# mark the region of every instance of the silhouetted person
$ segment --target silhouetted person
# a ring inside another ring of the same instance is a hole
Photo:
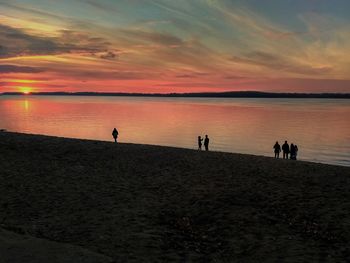
[[[290,151],[289,145],[288,144],[286,140],[285,142],[282,146],[283,155],[283,159],[288,159],[288,155]]]
[[[290,159],[295,160],[296,160],[295,151],[295,147],[293,143],[291,143],[290,148]]]
[[[201,136],[198,136],[198,150],[202,150],[202,144],[203,138],[202,140]]]
[[[297,145],[294,145],[295,153],[295,160],[297,160],[298,149]]]
[[[118,134],[119,134],[116,128],[114,128],[112,133],[113,139],[114,137],[115,142],[117,142]]]
[[[273,145],[275,156],[275,158],[279,158],[279,154],[281,151],[281,147],[278,142],[277,140],[274,146]]]
[[[209,144],[209,140],[208,135],[206,135],[204,141],[205,150],[208,151]]]

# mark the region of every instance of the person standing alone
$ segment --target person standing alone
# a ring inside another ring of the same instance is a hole
[[[208,151],[209,147],[209,140],[208,135],[206,135],[204,141],[205,150]]]
[[[113,137],[115,141],[116,144],[117,142],[118,134],[119,134],[116,128],[114,128],[112,134]]]

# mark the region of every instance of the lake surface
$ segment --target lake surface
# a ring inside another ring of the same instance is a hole
[[[299,159],[311,161],[350,166],[350,100],[342,99],[320,99],[212,98],[169,98],[123,97],[44,96],[0,96],[0,129],[6,129],[12,131],[68,137],[112,141],[111,131],[115,127],[119,130],[119,142],[165,145],[197,149],[197,136],[208,134],[210,139],[210,150],[273,156],[273,145],[277,139],[281,144],[286,140],[290,143],[297,144],[299,149],[298,155]]]

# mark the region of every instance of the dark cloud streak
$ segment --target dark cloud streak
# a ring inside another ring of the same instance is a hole
[[[61,34],[57,37],[52,37],[36,36],[27,33],[21,29],[9,27],[10,26],[0,25],[0,59],[13,57],[39,55],[52,55],[76,53],[84,55],[97,55],[102,58],[112,59],[117,57],[115,51],[109,50],[110,46],[109,42],[102,38],[92,37],[84,33],[67,30],[63,30],[59,32]]]
[[[8,64],[3,64],[5,65],[0,65],[0,74],[17,73],[37,73],[44,72],[45,70],[45,69],[37,67],[20,66]]]
[[[117,58],[117,54],[113,52],[109,51],[105,53],[100,55],[101,60],[102,59],[113,60]]]

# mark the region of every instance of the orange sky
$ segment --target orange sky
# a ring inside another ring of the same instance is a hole
[[[350,7],[349,1],[341,0],[327,1],[323,0],[307,1],[296,0],[291,4],[287,1],[258,1],[198,0],[188,1],[152,0],[144,1],[78,0],[46,1],[42,0],[12,1],[2,0],[0,4],[0,92],[17,91],[23,92],[50,91],[139,92],[188,92],[242,90],[252,90],[282,92],[350,92],[350,24],[347,12]]]

